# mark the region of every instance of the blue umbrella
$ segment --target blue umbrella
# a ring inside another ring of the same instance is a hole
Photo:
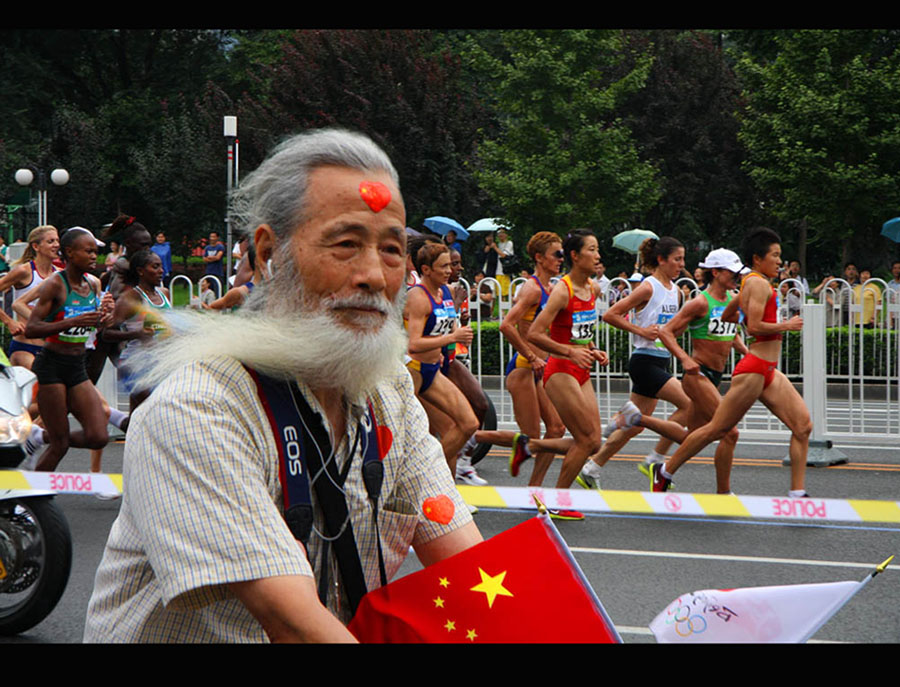
[[[433,216],[424,220],[424,225],[439,235],[444,236],[451,230],[455,231],[458,239],[465,242],[469,237],[469,233],[457,221],[447,217],[439,216]]]
[[[471,233],[474,232],[493,232],[505,227],[495,219],[489,218],[484,218],[475,222],[468,227],[467,231]]]
[[[638,253],[641,245],[646,238],[654,238],[659,239],[658,235],[651,231],[639,229],[632,229],[617,234],[613,239],[613,247],[634,255]]]
[[[884,223],[882,228],[881,235],[885,236],[896,242],[900,243],[900,217],[891,219]]]

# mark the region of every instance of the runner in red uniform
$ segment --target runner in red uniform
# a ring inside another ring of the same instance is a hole
[[[769,280],[776,278],[781,264],[780,237],[770,229],[760,228],[753,231],[746,240],[743,258],[752,268],[752,272],[743,279],[739,297],[733,300],[723,315],[724,321],[736,315],[737,303],[744,312],[748,334],[755,338],[747,344],[750,352],[734,369],[730,388],[709,423],[692,432],[664,465],[651,465],[651,486],[653,491],[665,491],[670,487],[673,473],[686,461],[712,442],[722,438],[744,415],[756,400],[760,401],[792,431],[790,446],[791,482],[789,497],[808,496],[804,486],[809,438],[812,428],[809,412],[800,394],[777,367],[781,352],[781,340],[783,331],[799,331],[804,323],[798,315],[784,322],[777,322],[776,293]]]
[[[599,450],[602,440],[602,428],[594,390],[590,380],[590,370],[594,363],[608,364],[608,353],[595,348],[594,342],[597,316],[595,305],[596,287],[592,279],[600,257],[597,239],[588,230],[578,230],[569,234],[563,243],[564,258],[570,272],[555,285],[545,306],[527,332],[527,342],[550,354],[543,376],[544,388],[563,422],[574,438],[574,443],[565,455],[557,482],[557,488],[569,488],[589,455]]]

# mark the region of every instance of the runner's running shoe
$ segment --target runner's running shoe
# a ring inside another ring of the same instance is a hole
[[[664,492],[672,489],[672,481],[664,477],[661,472],[663,465],[662,463],[653,463],[650,467],[650,483],[652,492]]]
[[[548,509],[548,513],[552,519],[577,521],[584,520],[584,514],[576,510],[556,509]]]
[[[528,436],[522,433],[515,433],[513,441],[513,446],[511,450],[509,462],[509,471],[511,476],[517,477],[522,463],[526,460],[532,457],[527,445],[529,440]]]
[[[576,483],[583,488],[589,490],[596,489],[600,489],[600,482],[598,478],[589,475],[582,470],[576,478]]]
[[[488,484],[487,480],[480,477],[474,467],[472,466],[469,458],[463,455],[458,457],[456,469],[456,477],[457,481],[473,486],[484,486]]]
[[[634,403],[627,400],[604,428],[602,433],[603,438],[607,438],[615,431],[619,429],[627,429],[638,425],[641,418],[641,412]]]
[[[659,454],[652,450],[637,467],[642,474],[649,478],[650,476],[650,466],[654,463],[665,463],[666,457]]]

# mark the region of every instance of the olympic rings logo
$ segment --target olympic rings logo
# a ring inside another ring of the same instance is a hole
[[[690,607],[681,603],[680,597],[667,609],[668,617],[666,621],[667,625],[674,625],[675,632],[681,637],[687,637],[696,634],[701,634],[707,630],[708,624],[704,616],[697,614],[691,615],[691,611]]]

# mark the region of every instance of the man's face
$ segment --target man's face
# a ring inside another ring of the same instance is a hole
[[[791,277],[796,277],[800,272],[800,265],[798,261],[790,261],[788,271]]]
[[[209,236],[209,243],[212,245],[217,244],[219,241],[219,237],[217,233],[215,232],[211,232]]]
[[[341,324],[351,328],[370,329],[387,319],[386,309],[397,296],[405,281],[406,245],[405,231],[406,219],[404,206],[399,190],[386,172],[364,172],[344,167],[326,166],[315,169],[309,176],[306,200],[306,220],[294,231],[291,241],[296,265],[303,281],[305,307],[315,310],[334,304],[333,314]],[[379,212],[373,212],[360,195],[359,188],[362,181],[380,182],[390,190],[390,203]],[[343,302],[358,297],[364,302]]]
[[[856,266],[851,263],[846,266],[844,272],[844,278],[848,281],[852,282],[857,280],[859,273]]]
[[[450,256],[450,265],[451,271],[450,278],[450,282],[455,282],[459,279],[462,268],[461,257],[458,251],[451,251]]]
[[[159,244],[165,243],[166,239],[165,235],[161,232],[156,235],[156,242]]]
[[[894,279],[900,281],[900,262],[893,263],[891,271]]]

